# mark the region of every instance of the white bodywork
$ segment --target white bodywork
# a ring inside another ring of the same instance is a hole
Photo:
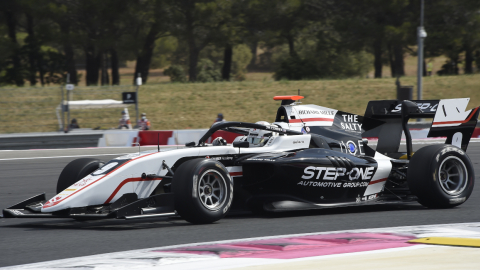
[[[306,105],[285,105],[284,107],[286,110],[289,120],[289,128],[296,131],[301,131],[303,127],[318,126],[332,126],[334,121],[337,110],[312,104]]]
[[[179,149],[173,149],[168,151],[162,150],[161,152],[151,151],[134,154],[119,157],[111,161],[129,159],[129,160],[106,174],[102,173],[103,167],[79,181],[55,196],[45,203],[42,208],[42,212],[52,212],[68,208],[81,207],[92,205],[98,205],[108,203],[113,203],[125,193],[137,193],[139,198],[144,198],[149,196],[161,181],[161,179],[141,179],[143,173],[150,174],[154,174],[162,176],[167,174],[167,170],[162,169],[161,163],[164,159],[168,166],[172,166],[179,159],[185,157],[204,157],[218,155],[230,155],[239,154],[239,150],[242,154],[284,151],[309,148],[310,135],[298,135],[296,136],[281,136],[271,137],[264,147],[244,148],[235,148],[231,145],[223,146],[216,146],[198,147]],[[232,176],[241,176],[241,166],[236,166],[227,168]]]
[[[450,99],[440,100],[432,125],[432,127],[443,127],[458,126],[468,121],[467,117],[468,117],[472,110],[465,111],[469,102],[470,98],[462,98],[458,99]]]
[[[223,146],[212,146],[165,150],[159,152],[153,151],[127,155],[115,159],[111,161],[128,159],[128,161],[105,174],[106,168],[102,168],[84,178],[55,196],[45,203],[41,212],[52,212],[69,208],[106,204],[114,202],[126,193],[136,193],[140,199],[150,196],[162,179],[141,179],[142,173],[163,176],[167,174],[167,170],[161,168],[164,160],[169,167],[173,166],[178,159],[185,157],[205,157],[219,155],[226,155],[288,151],[309,148],[311,137],[310,134],[291,136],[272,136],[263,147],[243,148],[235,148],[231,145]],[[309,126],[332,126],[337,110],[315,105],[284,105],[291,123],[275,123],[285,128],[297,131],[301,131]],[[376,194],[382,191],[391,168],[390,158],[378,154],[374,157],[378,163],[378,169],[370,181],[372,183],[367,188],[364,195]],[[241,176],[243,171],[240,165],[226,168],[232,177]],[[238,136],[236,141],[241,140],[244,136]]]

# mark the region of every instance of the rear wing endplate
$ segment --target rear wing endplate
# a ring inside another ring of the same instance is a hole
[[[447,137],[445,143],[454,145],[459,147],[466,151],[469,142],[477,123],[479,112],[479,107],[467,111],[466,109],[470,98],[461,98],[459,99],[425,100],[411,100],[417,105],[419,110],[408,114],[408,118],[434,118],[427,137]],[[365,113],[365,121],[368,122],[370,118],[384,121],[386,123],[378,127],[378,133],[379,141],[377,145],[377,151],[383,153],[397,153],[399,148],[402,132],[402,101],[396,100],[382,100],[378,101],[370,101],[367,106]]]

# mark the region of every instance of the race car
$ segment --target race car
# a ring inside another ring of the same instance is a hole
[[[256,123],[234,122],[217,122],[196,142],[190,142],[180,149],[147,151],[118,157],[106,162],[97,159],[83,158],[72,161],[61,171],[57,185],[57,195],[47,200],[45,194],[38,195],[3,210],[4,218],[60,217],[80,219],[168,217],[177,215],[192,223],[210,223],[220,220],[233,208],[248,209],[256,213],[393,203],[417,202],[429,208],[446,208],[458,206],[466,201],[472,193],[475,178],[472,163],[465,152],[477,122],[479,107],[466,111],[469,98],[459,99],[409,101],[390,100],[370,101],[363,116],[316,105],[301,105],[302,96],[276,96],[273,100],[282,101],[273,123],[262,121]],[[428,137],[446,137],[445,144],[425,146],[414,153],[407,121],[412,118],[433,118]],[[220,137],[211,144],[205,143],[218,130],[237,133],[232,145]],[[364,132],[377,133],[378,141],[375,151],[362,136]],[[399,152],[402,130],[406,138],[407,152]]]

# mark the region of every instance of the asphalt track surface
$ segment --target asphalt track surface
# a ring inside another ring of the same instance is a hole
[[[112,252],[190,243],[242,238],[356,229],[470,222],[480,222],[480,186],[479,182],[480,170],[480,142],[472,142],[467,152],[475,166],[477,184],[472,195],[468,201],[459,207],[451,209],[427,209],[418,204],[365,206],[307,211],[301,211],[264,216],[258,216],[248,213],[237,213],[210,225],[192,225],[178,218],[171,219],[163,218],[140,220],[129,220],[77,221],[66,219],[0,219],[0,267]],[[54,195],[58,175],[66,164],[79,156],[99,157],[103,160],[109,160],[117,154],[137,151],[131,149],[106,149],[23,151],[0,151],[0,210],[39,193],[46,192],[48,197]],[[413,145],[415,149],[425,145]]]

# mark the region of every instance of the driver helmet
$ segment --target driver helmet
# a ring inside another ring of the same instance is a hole
[[[268,140],[272,135],[272,131],[257,129],[251,128],[250,130],[249,128],[249,133],[246,140],[247,141],[249,142],[251,146],[263,146]],[[255,123],[258,124],[266,126],[270,126],[270,123],[269,123],[265,121],[260,121]]]

